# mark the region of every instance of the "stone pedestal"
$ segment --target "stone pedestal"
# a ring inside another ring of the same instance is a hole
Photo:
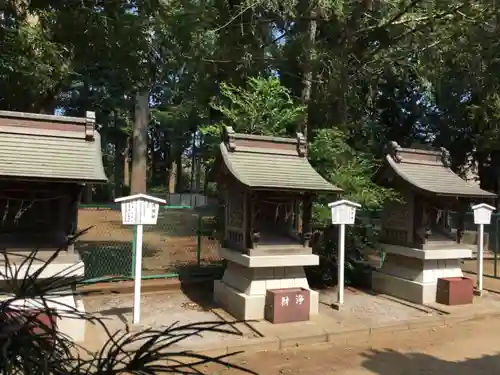
[[[436,302],[437,279],[442,278],[463,276],[460,260],[472,257],[472,250],[467,248],[423,250],[401,246],[381,244],[386,254],[382,267],[372,274],[372,287],[374,291],[397,297],[414,303],[423,304]]]
[[[65,290],[60,290],[50,295],[45,296],[47,307],[56,310],[59,316],[57,318],[57,327],[60,332],[66,335],[75,342],[84,342],[85,334],[86,321],[76,315],[85,313],[83,301],[74,289],[68,288]],[[84,265],[78,254],[61,252],[37,277],[38,280],[54,277],[65,278],[75,278],[84,276]],[[8,290],[7,278],[16,275],[18,280],[22,280],[36,273],[43,265],[44,254],[42,254],[41,259],[37,260],[30,264],[23,263],[24,257],[13,257],[9,256],[9,268],[6,263],[0,266],[0,286],[3,292],[0,296],[0,301],[12,297]],[[12,306],[29,309],[42,310],[46,308],[40,299],[34,299],[19,299],[12,302]]]
[[[310,315],[318,314],[319,302],[319,296],[317,292],[310,290],[304,270],[304,266],[319,264],[319,256],[311,254],[287,255],[265,255],[251,256],[232,250],[221,248],[220,255],[228,261],[227,267],[222,280],[214,281],[214,300],[237,319],[248,320],[260,320],[264,319],[266,292],[270,289],[295,288],[304,288],[310,291]]]

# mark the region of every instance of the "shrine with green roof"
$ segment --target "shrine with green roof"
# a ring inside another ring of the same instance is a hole
[[[235,133],[231,127],[224,127],[214,166],[210,173],[211,180],[216,181],[219,194],[219,207],[221,255],[228,263],[223,279],[215,283],[214,298],[238,319],[263,319],[266,291],[270,289],[300,287],[310,291],[311,299],[310,311],[312,315],[318,311],[318,294],[310,289],[302,266],[319,264],[319,256],[312,254],[310,243],[312,234],[311,221],[313,201],[318,194],[339,194],[342,190],[324,179],[309,163],[306,152],[306,142],[302,134],[298,133],[294,138],[276,137]]]
[[[102,159],[100,135],[96,128],[95,112],[87,112],[85,117],[74,117],[7,111],[0,111],[0,210],[2,217],[0,224],[0,250],[4,256],[4,271],[0,276],[0,298],[11,298],[12,279],[23,280],[36,283],[51,283],[47,279],[72,279],[84,277],[85,272],[84,265],[78,251],[74,247],[74,240],[77,233],[78,207],[83,187],[87,184],[101,184],[107,182]],[[42,302],[35,299],[17,298],[13,304],[21,308],[52,309],[58,312],[55,323],[59,331],[76,342],[84,341],[85,319],[75,319],[66,313],[68,309],[85,314],[84,305],[69,282],[42,306]]]
[[[388,202],[382,210],[380,248],[385,254],[381,268],[373,273],[372,284],[374,290],[418,303],[432,303],[436,301],[437,280],[444,277],[462,277],[461,259],[472,257],[472,246],[462,242],[464,216],[473,203],[489,202],[497,196],[462,178],[453,172],[450,167],[449,155],[446,149],[428,150],[413,148],[403,148],[395,142],[390,142],[383,164],[375,175],[375,181],[381,185],[395,189],[400,193],[401,201]],[[457,212],[459,225],[457,229],[451,227],[448,213],[451,211]]]

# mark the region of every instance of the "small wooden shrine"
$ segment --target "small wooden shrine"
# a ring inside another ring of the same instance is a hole
[[[103,183],[107,181],[103,167],[100,138],[95,128],[95,116],[93,112],[87,112],[87,117],[80,118],[5,111],[0,111],[0,250],[7,254],[9,266],[18,269],[17,278],[22,279],[38,270],[58,249],[67,248],[37,276],[41,279],[51,277],[78,277],[84,274],[83,264],[78,253],[74,252],[72,246],[67,247],[68,241],[74,236],[77,229],[78,206],[82,187],[88,183]],[[76,340],[82,336],[84,331],[80,323],[71,319],[58,324],[60,328]],[[69,292],[63,304],[77,306],[76,299]],[[38,249],[37,258],[31,263],[23,263],[28,255]],[[2,270],[2,281],[17,271]],[[6,293],[4,283],[0,283]]]
[[[450,169],[448,152],[444,148],[437,151],[401,147],[395,142],[391,142],[383,165],[376,174],[375,179],[379,184],[396,189],[402,197],[402,202],[389,202],[383,209],[381,220],[381,248],[387,253],[382,268],[373,274],[373,289],[419,303],[435,302],[437,278],[444,277],[462,276],[460,259],[472,257],[472,250],[470,246],[461,244],[463,225],[463,217],[473,201],[481,202],[496,198],[495,194],[482,190],[475,184],[464,180]],[[448,211],[456,211],[461,218],[459,228],[452,228],[448,216]]]
[[[226,127],[211,177],[216,181],[219,190],[221,241],[221,255],[229,261],[223,280],[215,284],[215,299],[238,318],[251,319],[263,319],[265,295],[268,289],[302,287],[309,289],[302,266],[319,264],[318,256],[312,254],[309,244],[312,235],[311,224],[312,204],[316,193],[338,193],[342,191],[323,179],[312,167],[307,160],[305,138],[299,133],[296,138],[286,138],[241,134],[236,134],[230,127]],[[317,297],[311,299],[311,313],[317,312]]]
[[[17,249],[32,250],[37,247],[43,249],[58,248],[65,245],[76,230],[77,212],[81,191],[85,183],[102,183],[107,181],[103,168],[100,139],[95,127],[94,112],[89,112],[86,118],[76,118],[4,111],[0,111],[0,217],[0,246],[4,249]]]

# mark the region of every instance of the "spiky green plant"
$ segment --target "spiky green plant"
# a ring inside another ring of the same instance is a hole
[[[174,324],[162,330],[147,329],[139,332],[122,331],[111,333],[103,320],[89,313],[82,313],[66,305],[63,314],[72,318],[81,319],[100,326],[107,335],[107,340],[100,350],[92,352],[77,344],[48,323],[41,321],[40,313],[50,318],[62,313],[49,308],[50,301],[55,297],[59,297],[78,286],[83,280],[68,280],[57,275],[47,279],[39,279],[40,275],[57,257],[65,248],[57,250],[39,269],[19,280],[20,268],[30,269],[36,260],[38,251],[34,251],[27,255],[21,265],[11,266],[8,255],[4,253],[5,268],[1,270],[6,281],[6,289],[11,293],[0,303],[0,373],[7,375],[33,375],[144,374],[202,374],[198,369],[200,365],[213,363],[251,373],[251,371],[230,363],[226,359],[235,353],[213,357],[186,350],[177,349],[179,343],[193,335],[199,335],[205,331],[234,333],[227,328],[228,323],[214,322],[203,322],[185,325]],[[41,305],[38,315],[29,310],[16,307],[16,301],[22,301],[27,299],[36,299]]]

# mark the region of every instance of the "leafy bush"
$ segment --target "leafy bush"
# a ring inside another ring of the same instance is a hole
[[[379,166],[380,162],[370,155],[354,149],[347,143],[345,134],[337,129],[322,129],[317,132],[312,142],[309,146],[309,157],[312,164],[319,173],[327,180],[339,187],[343,189],[343,198],[359,203],[367,210],[379,209],[387,200],[394,200],[399,199],[399,196],[394,190],[385,188],[378,185],[373,182],[372,177],[375,171]],[[317,221],[325,221],[324,211],[320,218],[316,218]],[[327,210],[326,205],[322,204],[323,208]],[[324,203],[324,200],[319,203]]]
[[[362,205],[362,209],[358,211],[356,225],[346,227],[345,258],[345,279],[347,283],[366,285],[365,274],[370,271],[364,252],[365,248],[375,248],[378,236],[378,230],[373,220],[377,212],[387,200],[399,200],[399,195],[393,190],[379,186],[372,181],[372,176],[379,163],[369,155],[358,151],[349,146],[343,133],[336,129],[322,129],[317,132],[314,139],[309,148],[309,154],[311,162],[319,173],[330,182],[343,189],[342,198],[351,200]],[[307,271],[312,284],[333,284],[337,277],[338,241],[337,228],[330,227],[331,214],[327,205],[330,201],[325,197],[320,197],[319,201],[313,206],[313,221],[315,226],[326,229],[316,236],[317,240],[314,245],[314,251],[320,256],[320,265]]]
[[[348,284],[363,287],[369,287],[369,281],[366,279],[372,268],[368,265],[364,250],[368,248],[375,248],[378,240],[379,231],[373,219],[377,217],[378,211],[363,211],[358,214],[355,226],[346,226],[345,249],[346,249],[345,260],[345,282]],[[311,267],[307,269],[308,279],[312,286],[321,287],[325,287],[336,285],[338,273],[338,226],[329,225],[329,226],[317,228],[313,243],[313,252],[319,256],[320,260],[319,266],[315,267]]]
[[[226,83],[221,83],[221,98],[214,98],[211,102],[211,106],[223,115],[223,121],[220,125],[232,126],[236,132],[242,133],[279,136],[286,136],[294,133],[297,124],[304,114],[305,107],[297,104],[292,98],[288,89],[281,85],[280,80],[275,77],[250,77],[247,82],[247,87],[239,87]]]

